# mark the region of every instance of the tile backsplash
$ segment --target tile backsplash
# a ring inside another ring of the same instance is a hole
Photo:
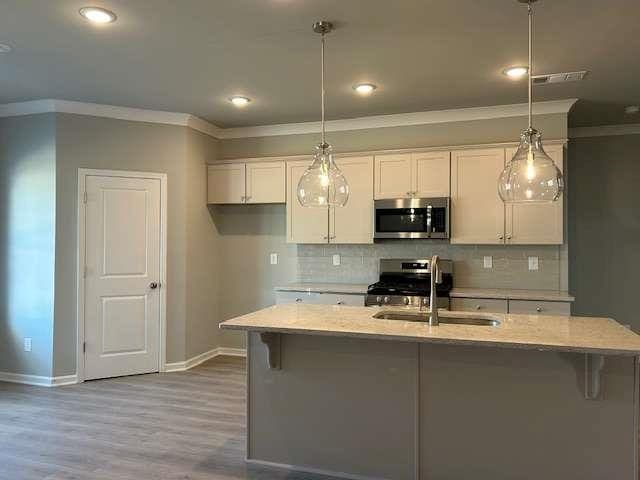
[[[300,282],[372,283],[377,281],[379,272],[379,259],[384,258],[427,258],[437,253],[441,258],[454,260],[454,285],[460,287],[505,288],[567,290],[567,257],[566,246],[529,246],[451,245],[445,241],[423,240],[394,240],[376,243],[372,245],[297,245],[297,275]],[[528,260],[530,256],[538,257],[539,269],[532,271],[528,270]],[[487,270],[483,266],[483,256],[492,256],[493,268]],[[334,254],[340,254],[340,265],[334,266],[332,260]]]

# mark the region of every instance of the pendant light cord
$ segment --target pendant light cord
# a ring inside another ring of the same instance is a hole
[[[532,94],[533,72],[533,32],[532,34],[533,26],[533,10],[531,1],[529,1],[528,6],[528,61],[529,65],[528,72],[528,123],[529,131],[532,131],[532,105],[533,99]]]
[[[321,144],[323,149],[326,148],[325,135],[325,85],[324,87],[325,79],[325,33],[322,33],[321,38],[321,105]]]

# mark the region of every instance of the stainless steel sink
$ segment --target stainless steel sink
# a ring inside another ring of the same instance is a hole
[[[468,316],[464,314],[457,314],[454,312],[440,311],[439,319],[439,323],[444,324],[472,325],[475,326],[490,326],[494,327],[500,325],[500,321],[494,318],[487,317],[483,318],[476,316]],[[379,319],[415,322],[429,322],[429,317],[428,312],[398,311],[381,311],[373,315],[373,318]]]

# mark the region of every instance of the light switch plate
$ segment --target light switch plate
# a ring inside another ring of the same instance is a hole
[[[25,337],[24,340],[24,351],[27,352],[31,352],[32,348],[32,338],[28,337]]]
[[[528,257],[528,267],[530,271],[537,271],[539,268],[539,264],[537,255],[533,257]]]
[[[341,259],[340,254],[333,254],[332,258],[332,262],[334,266],[339,266],[341,263]]]
[[[492,257],[493,256],[484,256],[483,259],[483,265],[485,269],[489,269],[493,268]]]
[[[276,253],[271,253],[270,256],[270,264],[273,265],[277,265],[278,263],[278,254]]]

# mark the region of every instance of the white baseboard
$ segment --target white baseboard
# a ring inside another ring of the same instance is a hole
[[[266,461],[251,459],[246,459],[246,462],[249,464],[294,472],[301,472],[306,473],[350,480],[383,480],[376,477],[370,477],[362,475],[351,474],[307,467],[303,467]]]
[[[33,375],[19,374],[8,372],[0,372],[0,381],[30,385],[48,387],[54,387],[75,384],[77,383],[77,375],[71,375],[51,377]]]
[[[218,347],[181,362],[166,363],[164,367],[164,372],[170,373],[171,372],[179,372],[188,370],[212,358],[219,356],[233,356],[246,357],[246,350],[237,348]]]

